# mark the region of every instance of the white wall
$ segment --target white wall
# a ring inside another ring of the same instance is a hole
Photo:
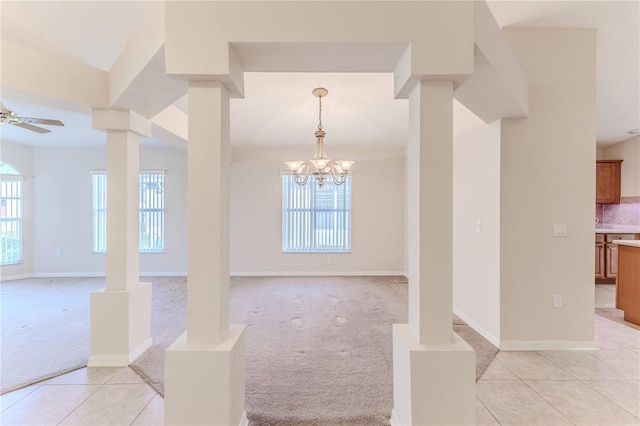
[[[488,125],[480,120],[461,104],[454,102],[454,137],[453,226],[453,282],[454,312],[484,336],[497,346],[500,340],[500,125],[500,119]],[[481,232],[476,231],[476,221],[481,221]]]
[[[624,160],[621,165],[621,197],[640,197],[640,136],[635,136],[613,145],[604,148],[603,153],[603,159],[620,159]]]
[[[14,265],[8,265],[0,267],[0,278],[5,279],[13,277],[18,278],[22,276],[28,276],[33,269],[34,255],[34,234],[33,230],[34,222],[34,211],[33,207],[34,193],[34,155],[32,147],[23,145],[6,142],[2,142],[1,145],[0,155],[1,161],[11,164],[23,177],[22,212],[22,229],[23,235],[22,258],[22,263]]]
[[[35,190],[34,208],[35,212],[35,248],[33,274],[38,275],[58,275],[62,276],[85,275],[103,275],[105,271],[105,255],[92,253],[92,194],[90,169],[106,169],[106,151],[101,148],[34,148]],[[165,252],[158,254],[140,254],[140,271],[144,275],[186,273],[186,151],[170,148],[141,148],[141,169],[167,169],[165,189]],[[56,249],[60,249],[60,256],[56,256]]]
[[[504,32],[529,82],[529,117],[525,119],[503,119],[501,130],[501,228],[500,232],[501,244],[501,348],[585,347],[594,342],[593,320],[594,310],[593,200],[595,196],[596,72],[596,31],[588,29],[541,29],[505,28]],[[568,224],[567,237],[554,237],[553,228],[556,223]],[[554,294],[563,295],[563,308],[553,308]]]
[[[380,152],[361,152],[347,153],[331,147],[326,148],[332,158],[349,158],[357,160],[352,181],[352,252],[327,254],[305,253],[282,253],[281,238],[281,170],[286,160],[310,157],[313,153],[313,145],[302,149],[297,148],[251,149],[234,149],[231,175],[231,274],[252,275],[304,274],[308,275],[323,274],[405,274],[404,251],[405,247],[404,228],[404,153],[403,149]],[[330,256],[332,260],[331,266],[327,261]]]
[[[402,150],[380,150],[367,153],[341,153],[335,149],[332,154],[357,159],[353,184],[352,253],[329,254],[282,254],[281,249],[281,190],[280,171],[283,159],[290,159],[296,150],[275,150],[247,149],[235,151],[231,174],[231,271],[243,274],[361,274],[405,274],[404,255],[405,251],[404,154]],[[63,148],[29,147],[13,144],[3,144],[3,159],[17,167],[25,174],[24,224],[25,234],[25,263],[3,268],[2,275],[69,276],[105,275],[105,255],[92,253],[92,229],[91,178],[88,170],[106,168],[105,150],[101,148]],[[142,147],[141,152],[141,169],[165,169],[165,252],[160,254],[140,254],[140,270],[142,275],[186,274],[187,268],[187,152],[178,149]],[[313,150],[300,150],[300,158],[306,158]],[[333,265],[326,264],[329,255]]]

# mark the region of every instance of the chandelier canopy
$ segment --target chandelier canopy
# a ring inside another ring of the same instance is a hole
[[[285,162],[291,172],[293,173],[295,182],[300,186],[304,186],[308,182],[310,174],[314,176],[318,183],[319,187],[323,187],[329,177],[337,186],[343,184],[346,180],[347,176],[351,174],[350,170],[355,161],[348,160],[337,160],[332,165],[330,159],[326,157],[324,146],[324,139],[325,135],[322,124],[322,98],[328,94],[328,90],[324,88],[317,88],[312,91],[313,95],[319,98],[319,120],[318,129],[315,133],[316,139],[316,149],[314,158],[307,163],[303,160],[289,161]]]

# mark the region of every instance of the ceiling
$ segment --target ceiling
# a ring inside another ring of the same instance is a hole
[[[329,94],[323,101],[323,122],[328,150],[332,143],[365,146],[402,147],[407,139],[408,104],[406,100],[394,100],[391,73],[245,73],[245,98],[231,100],[231,139],[233,145],[287,145],[313,142],[318,118],[318,99],[311,95],[312,88],[321,86],[329,89]],[[632,137],[626,132],[640,127],[640,1],[515,1],[488,1],[489,6],[499,26],[597,28],[597,140],[600,147]],[[3,1],[1,5],[2,24],[1,31],[2,39],[52,53],[104,71],[110,70],[144,14],[156,2],[82,1]],[[38,134],[12,126],[1,126],[1,140],[40,146],[90,146],[103,145],[106,138],[104,132],[92,130],[90,110],[71,109],[66,105],[21,98],[8,98],[3,96],[2,100],[5,106],[23,116],[59,119],[65,123],[64,128],[51,127],[52,133]],[[186,112],[186,97],[176,102],[176,106]],[[149,138],[142,141],[146,144],[163,144],[160,140]],[[457,103],[456,108],[465,109]]]

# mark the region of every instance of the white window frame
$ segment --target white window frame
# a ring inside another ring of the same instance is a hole
[[[23,177],[18,174],[0,174],[0,207],[2,210],[0,216],[0,265],[13,265],[22,263],[23,259],[23,225],[22,221],[23,181]],[[6,163],[3,163],[3,169],[9,169],[18,173],[15,169]],[[9,245],[17,242],[17,247],[13,250],[9,250]],[[9,234],[17,234],[12,236]]]
[[[347,175],[346,183],[338,185],[327,181],[321,189],[313,178],[305,186],[299,186],[295,182],[292,174],[282,173],[282,253],[351,253],[351,217],[352,177]]]
[[[139,253],[164,253],[164,218],[165,214],[164,195],[165,170],[145,170],[140,172],[139,181]],[[91,171],[92,179],[92,212],[93,220],[92,227],[93,237],[92,244],[94,253],[101,254],[106,253],[107,194],[107,176],[105,171]]]

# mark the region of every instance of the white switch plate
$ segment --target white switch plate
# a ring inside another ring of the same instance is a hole
[[[562,301],[562,295],[557,294],[555,295],[554,296],[554,306],[555,308],[559,308],[562,307],[563,302]]]
[[[482,232],[482,222],[481,220],[477,220],[475,224],[475,231],[478,232]]]
[[[554,236],[560,236],[562,237],[567,236],[567,224],[554,224]]]

